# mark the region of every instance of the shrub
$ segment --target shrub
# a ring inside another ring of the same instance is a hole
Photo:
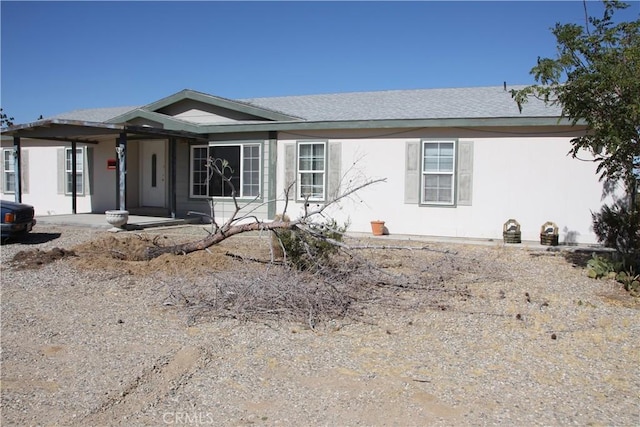
[[[594,231],[597,236],[599,241],[607,247],[615,249],[618,260],[621,264],[619,271],[633,269],[631,270],[640,271],[640,213],[637,207],[631,209],[623,200],[618,200],[611,206],[604,205],[599,213],[592,213]]]
[[[622,265],[620,262],[616,262],[609,257],[600,256],[593,254],[592,258],[587,262],[588,272],[588,276],[596,279],[600,278],[605,277],[615,278],[617,272],[622,269]]]
[[[315,223],[307,224],[304,230],[296,226],[289,230],[282,230],[274,231],[284,250],[285,263],[301,271],[309,270],[314,271],[321,269],[330,263],[331,256],[338,251],[338,246],[327,239],[339,242],[342,242],[342,237],[348,226],[347,224],[340,227],[335,220],[324,223]]]
[[[640,296],[640,274],[636,274],[634,267],[625,267],[625,263],[621,261],[616,261],[610,257],[604,256],[599,256],[594,254],[591,259],[587,262],[588,272],[588,276],[595,279],[606,277],[617,281],[623,285],[624,289],[632,295],[636,297]]]
[[[619,272],[616,276],[616,280],[624,285],[624,289],[628,291],[634,296],[640,296],[640,274],[636,274],[633,270]]]

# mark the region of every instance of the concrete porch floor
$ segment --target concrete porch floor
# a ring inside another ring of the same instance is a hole
[[[82,213],[80,214],[70,214],[42,216],[36,216],[37,224],[76,226],[110,229],[112,226],[106,222],[105,214],[96,214]],[[148,228],[200,223],[202,218],[196,217],[184,219],[137,215],[129,215],[128,222],[126,228],[128,230],[139,230]]]

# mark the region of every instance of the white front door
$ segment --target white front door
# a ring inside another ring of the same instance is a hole
[[[154,140],[152,141],[140,141],[141,189],[141,202],[143,207],[165,207],[166,195],[166,141],[162,140]]]

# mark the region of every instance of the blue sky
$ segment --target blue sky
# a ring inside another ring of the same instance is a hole
[[[416,2],[204,2],[25,2],[1,1],[1,106],[18,123],[29,122],[43,116],[84,108],[144,105],[186,88],[230,98],[240,98],[399,89],[480,86],[533,83],[529,71],[539,56],[555,56],[555,40],[549,29],[557,22],[584,23],[584,10],[582,1]],[[638,19],[639,2],[633,2],[621,18]],[[586,3],[590,13],[601,10],[601,3],[590,1]]]

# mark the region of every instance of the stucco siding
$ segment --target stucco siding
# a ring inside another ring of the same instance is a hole
[[[71,148],[71,143],[63,144],[51,141],[36,141],[24,139],[21,142],[23,156],[28,157],[28,162],[22,176],[28,181],[28,189],[22,193],[22,202],[33,205],[37,215],[55,215],[72,213],[72,198],[70,194],[63,194],[59,187],[60,176],[65,174],[60,165],[60,152],[66,148]],[[87,181],[84,194],[78,194],[76,201],[76,213],[102,212],[115,206],[115,171],[106,170],[107,158],[113,157],[115,144],[102,143],[88,145],[78,144],[77,148],[82,148],[90,151],[90,160],[87,159],[85,172]],[[2,193],[0,197],[4,200],[14,200],[16,195]],[[11,148],[10,145],[3,144],[3,148]]]
[[[502,240],[503,223],[512,217],[521,223],[522,239],[527,240],[539,240],[540,226],[547,221],[554,221],[560,227],[560,241],[595,244],[596,238],[591,228],[591,212],[599,209],[602,204],[602,186],[597,177],[594,163],[576,160],[568,156],[571,136],[560,132],[550,136],[522,137],[522,130],[505,129],[486,132],[463,130],[435,129],[437,130],[407,132],[389,137],[369,137],[355,133],[341,136],[328,134],[326,141],[341,141],[341,157],[343,184],[353,186],[367,179],[387,178],[385,182],[375,184],[362,190],[329,211],[341,222],[348,221],[352,232],[370,232],[370,220],[384,220],[391,234],[400,234],[460,237]],[[433,138],[452,138],[459,144],[464,141],[473,141],[472,199],[470,206],[422,206],[417,203],[405,204],[405,142]],[[283,135],[279,141],[278,158],[285,159],[285,145],[308,139]],[[285,165],[279,161],[277,173],[279,195],[284,191]],[[295,217],[303,211],[301,202],[289,201],[288,213]],[[281,201],[276,209],[280,212],[285,206]],[[541,130],[539,135],[545,135],[549,130]]]
[[[239,215],[250,213],[260,219],[268,219],[284,209],[284,194],[287,179],[296,176],[295,146],[300,142],[319,141],[325,143],[328,167],[325,172],[327,195],[338,180],[342,182],[342,191],[358,186],[368,179],[385,178],[384,182],[367,187],[327,211],[340,222],[349,222],[349,231],[370,233],[370,220],[384,220],[391,234],[442,236],[501,240],[503,223],[512,217],[520,222],[523,240],[539,240],[540,225],[551,220],[559,226],[561,243],[596,243],[592,227],[591,213],[600,210],[603,188],[596,174],[596,166],[587,153],[581,153],[582,162],[569,156],[570,140],[582,130],[559,126],[535,128],[510,127],[487,129],[455,128],[390,129],[298,132],[294,135],[281,132],[273,142],[266,133],[218,136],[212,143],[259,141],[261,145],[261,198],[245,207]],[[434,139],[454,141],[457,148],[466,147],[469,176],[465,176],[465,202],[446,206],[420,205],[416,193],[411,201],[406,196],[422,185],[409,180],[407,172],[408,147],[422,147],[422,141]],[[72,144],[23,138],[21,142],[23,154],[29,163],[23,172],[28,183],[21,200],[35,206],[37,215],[67,214],[72,212],[72,198],[60,190],[61,151]],[[77,144],[91,154],[90,191],[77,197],[77,213],[99,213],[116,207],[116,171],[107,168],[107,160],[115,158],[115,138],[109,137],[96,144]],[[210,214],[208,200],[190,197],[190,144],[185,140],[179,140],[176,149],[176,215],[184,218],[190,210]],[[133,208],[139,205],[140,187],[138,144],[134,141],[128,141],[127,207]],[[215,213],[219,222],[223,222],[235,209],[230,199],[216,198]],[[294,218],[302,214],[304,206],[299,200],[289,200],[287,213]],[[14,194],[1,193],[2,200],[14,200]],[[2,148],[12,148],[12,143],[5,140]],[[310,207],[318,207],[321,202],[314,202]],[[239,200],[243,205],[251,201]]]
[[[100,142],[100,143],[94,146],[93,171],[93,184],[91,198],[91,212],[96,213],[103,213],[104,211],[117,208],[116,201],[116,170],[107,168],[107,163],[108,159],[117,159],[115,148],[116,144],[115,139]]]
[[[599,210],[601,205],[602,185],[598,181],[595,164],[574,159],[567,155],[570,148],[570,138],[551,137],[547,138],[489,138],[476,141],[475,175],[476,179],[472,222],[480,237],[501,236],[502,228],[496,228],[495,218],[503,218],[499,226],[511,217],[517,219],[522,227],[523,240],[539,240],[540,226],[547,221],[553,221],[558,225],[561,233],[561,240],[576,238],[579,242],[588,243],[596,242],[591,227],[591,212]],[[587,153],[583,153],[583,158],[588,158]]]

